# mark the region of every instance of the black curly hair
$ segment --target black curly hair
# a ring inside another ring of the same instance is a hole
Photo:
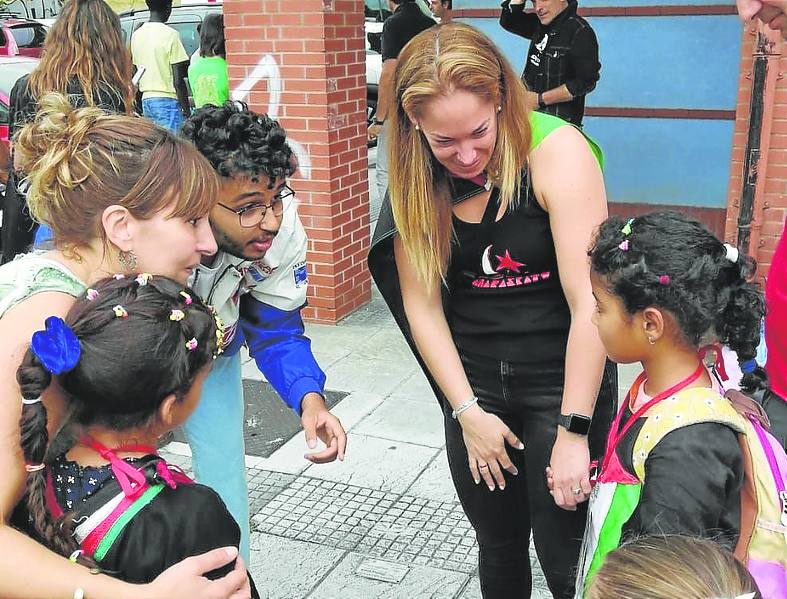
[[[276,179],[290,177],[297,169],[297,160],[293,151],[286,141],[286,132],[277,121],[265,115],[252,112],[245,103],[229,101],[222,106],[206,105],[198,109],[185,121],[180,135],[191,141],[210,162],[221,177],[246,177],[254,180],[261,175],[268,176],[270,189],[274,186]]]
[[[191,388],[197,376],[212,360],[217,351],[217,322],[212,309],[201,301],[197,295],[171,279],[159,276],[151,277],[142,285],[134,274],[121,279],[110,278],[100,281],[78,299],[64,320],[77,337],[80,348],[79,361],[73,369],[55,377],[64,393],[72,420],[83,426],[99,424],[118,431],[145,424],[153,418],[164,399],[173,393],[180,400]],[[65,556],[77,548],[69,532],[70,522],[68,514],[56,522],[47,511],[45,497],[47,470],[29,472],[27,482],[27,504],[34,528],[41,542]],[[21,445],[27,465],[43,464],[48,444],[47,412],[42,402],[24,404],[20,421]],[[49,387],[53,377],[30,348],[17,371],[17,380],[24,400],[37,400]],[[127,311],[127,317],[117,317],[115,306],[121,306]],[[182,312],[182,319],[174,320],[170,317],[174,309]],[[190,350],[185,344],[194,338],[197,346]]]
[[[609,217],[599,228],[589,253],[592,271],[601,276],[610,292],[620,298],[627,313],[632,315],[650,306],[660,307],[673,315],[687,342],[693,346],[718,340],[735,350],[742,362],[754,357],[760,337],[760,321],[764,314],[764,298],[757,285],[750,280],[756,269],[755,260],[742,254],[735,263],[728,260],[726,247],[700,222],[673,211],[663,211],[647,214],[627,221],[617,217]],[[628,241],[627,250],[620,249],[621,243]],[[627,235],[623,227],[631,230]]]

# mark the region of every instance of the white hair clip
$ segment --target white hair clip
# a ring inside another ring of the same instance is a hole
[[[726,259],[733,263],[737,263],[739,259],[740,254],[738,248],[728,243],[725,243],[724,246],[726,250]],[[747,599],[744,595],[743,599]],[[742,598],[734,598],[736,599],[740,599]]]
[[[732,599],[755,599],[757,593],[753,592],[749,592],[749,593],[742,594],[735,597]],[[715,598],[710,598],[713,599],[725,599],[723,598],[713,597]]]
[[[32,399],[24,399],[24,398],[21,400],[23,405],[34,405],[34,404],[42,402],[41,398],[39,396],[38,398]]]

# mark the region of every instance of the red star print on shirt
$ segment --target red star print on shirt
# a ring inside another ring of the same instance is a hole
[[[510,255],[509,250],[506,250],[504,256],[495,255],[499,262],[499,264],[496,270],[498,272],[505,270],[509,270],[514,272],[519,273],[521,267],[526,265],[513,259]]]

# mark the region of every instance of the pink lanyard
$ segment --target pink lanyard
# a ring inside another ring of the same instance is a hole
[[[640,373],[630,389],[610,429],[607,442],[607,447],[601,469],[601,475],[607,470],[615,454],[617,445],[635,422],[640,417],[656,404],[680,391],[698,379],[706,370],[705,364],[700,363],[695,371],[689,376],[673,386],[655,396],[633,413],[621,430],[620,423],[623,414],[630,403],[632,395],[636,396],[642,383],[645,379],[645,372]]]
[[[156,451],[153,447],[141,445],[128,445],[119,447],[114,450],[109,449],[91,437],[85,436],[80,440],[80,444],[91,448],[109,462],[115,478],[126,496],[134,498],[141,494],[148,486],[144,473],[118,457],[115,451],[139,452],[156,455]]]

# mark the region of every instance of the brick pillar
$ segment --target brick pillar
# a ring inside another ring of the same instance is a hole
[[[254,110],[267,113],[280,121],[299,157],[300,169],[291,183],[299,202],[299,214],[308,234],[309,306],[304,312],[306,319],[333,324],[370,299],[371,281],[365,261],[370,241],[366,135],[365,52],[363,37],[364,0],[224,0],[227,59],[233,99],[244,99]]]
[[[749,252],[758,262],[758,276],[766,277],[778,239],[782,234],[787,208],[787,81],[782,74],[787,70],[787,57],[782,54],[783,43],[779,34],[758,23],[752,23],[744,28],[730,180],[725,237],[728,242],[736,244],[738,233],[738,220],[744,177],[756,177],[756,186]],[[754,54],[763,51],[769,56],[767,74],[763,96],[764,105],[762,131],[756,169],[744,174],[745,156],[751,109]]]

